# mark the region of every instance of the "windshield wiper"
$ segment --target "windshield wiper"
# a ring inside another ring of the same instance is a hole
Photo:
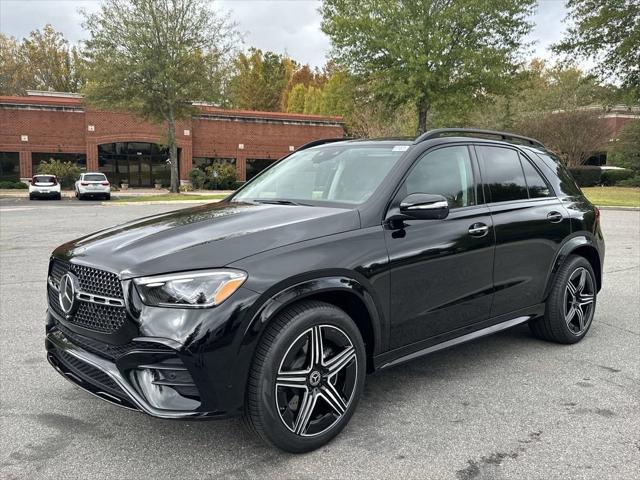
[[[290,200],[276,199],[252,199],[253,202],[260,203],[268,204],[287,205],[301,206],[302,205],[306,206],[310,206],[312,205],[301,203],[295,202]]]

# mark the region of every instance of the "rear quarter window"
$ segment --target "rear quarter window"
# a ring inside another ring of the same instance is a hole
[[[564,164],[561,159],[551,154],[547,154],[535,151],[535,153],[548,167],[554,171],[560,182],[560,186],[564,194],[570,196],[579,196],[583,194],[574,179]]]

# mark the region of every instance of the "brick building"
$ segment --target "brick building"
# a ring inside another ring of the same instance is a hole
[[[167,150],[162,147],[164,135],[163,128],[141,120],[131,113],[97,110],[84,106],[80,95],[43,92],[29,92],[29,96],[19,97],[0,96],[0,180],[14,180],[31,177],[41,161],[53,158],[72,161],[88,171],[102,171],[116,184],[126,181],[132,186],[150,186],[158,179],[168,185],[170,176]],[[203,167],[214,162],[228,162],[235,165],[239,181],[249,179],[272,162],[303,144],[316,139],[343,136],[342,118],[287,113],[228,110],[198,103],[198,113],[188,120],[177,124],[176,135],[179,152],[179,176],[184,181],[192,167]]]

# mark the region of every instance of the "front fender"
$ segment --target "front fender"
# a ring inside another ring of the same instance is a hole
[[[367,285],[366,280],[358,279],[353,275],[340,274],[336,275],[317,277],[299,281],[292,284],[281,284],[265,292],[263,301],[260,308],[255,315],[245,331],[245,338],[259,335],[269,321],[280,311],[289,305],[305,298],[322,293],[342,291],[355,296],[363,303],[368,313],[373,334],[374,346],[373,351],[375,355],[383,350],[383,330],[384,317],[382,308],[372,291],[372,287]]]

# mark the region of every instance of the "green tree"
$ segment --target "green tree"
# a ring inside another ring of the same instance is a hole
[[[5,95],[18,95],[24,93],[25,88],[28,88],[29,82],[28,76],[19,56],[19,45],[15,38],[0,33],[0,94]]]
[[[353,108],[353,90],[355,86],[351,80],[347,72],[340,70],[336,70],[331,74],[323,88],[321,102],[320,113],[324,115],[347,115]]]
[[[0,92],[4,94],[24,94],[27,89],[47,90],[67,92],[78,92],[85,82],[85,67],[84,62],[79,51],[75,46],[71,47],[61,32],[57,32],[51,25],[47,25],[41,30],[33,30],[28,37],[19,42],[0,33]]]
[[[85,89],[87,101],[99,107],[133,110],[143,117],[166,126],[166,139],[171,161],[171,192],[178,192],[178,166],[176,136],[176,122],[190,117],[194,110],[191,101],[196,100],[215,100],[215,94],[212,90],[212,74],[225,69],[237,38],[235,27],[226,17],[219,14],[204,0],[104,0],[98,13],[85,14],[85,27],[89,34],[86,44],[86,55],[91,64],[89,81]]]
[[[636,0],[567,0],[569,11],[567,19],[571,25],[565,38],[553,48],[556,52],[596,60],[599,72],[606,77],[617,76],[622,80],[624,86],[634,92],[636,102],[640,97],[640,3]]]
[[[304,113],[309,114],[319,114],[321,106],[322,98],[322,91],[320,88],[313,86],[309,86],[306,90],[304,101]]]
[[[609,158],[611,164],[625,168],[633,169],[637,174],[640,174],[640,120],[632,120],[621,129],[612,149]]]
[[[298,113],[303,113],[304,111],[306,93],[307,89],[304,84],[298,83],[293,87],[288,96],[287,112]]]
[[[291,74],[288,59],[272,52],[263,52],[259,49],[251,48],[248,54],[243,53],[239,54],[235,62],[235,73],[231,81],[230,88],[233,105],[239,108],[253,110],[274,111],[280,110],[284,91]]]
[[[331,38],[336,59],[355,73],[370,80],[374,93],[391,105],[414,104],[417,116],[417,134],[424,132],[427,127],[427,113],[433,108],[443,109],[456,97],[463,97],[469,103],[490,92],[500,92],[505,88],[518,60],[524,37],[532,28],[528,18],[536,4],[535,0],[464,0],[450,1],[428,0],[325,0],[321,8],[323,18],[322,29]]]

